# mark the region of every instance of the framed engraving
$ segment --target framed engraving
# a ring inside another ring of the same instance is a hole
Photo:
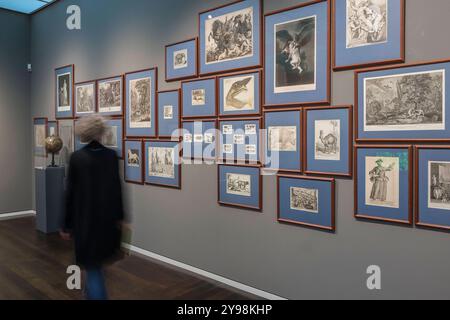
[[[120,76],[110,78],[97,80],[97,90],[98,112],[103,115],[108,116],[123,116],[123,78],[124,77]]]
[[[75,84],[75,116],[79,117],[95,113],[97,109],[96,81],[90,81],[86,82],[80,83]]]
[[[186,159],[197,160],[214,161],[216,160],[217,134],[217,120],[187,120],[183,122],[183,158]]]
[[[184,80],[197,77],[198,73],[198,56],[197,52],[198,42],[197,38],[193,38],[188,40],[165,46],[166,64],[166,80],[167,82]]]
[[[58,131],[58,135],[63,142],[63,146],[59,154],[59,161],[61,166],[68,166],[69,164],[71,154],[75,151],[74,127],[74,120],[58,120],[58,126],[57,124]]]
[[[46,118],[34,118],[34,156],[37,157],[41,157],[46,158],[47,154],[45,146],[45,141],[47,137],[48,127],[48,119]]]
[[[183,119],[190,119],[214,117],[217,117],[217,106],[216,83],[216,78],[213,77],[182,82],[182,99]]]
[[[163,91],[158,93],[158,137],[162,139],[180,140],[181,116],[181,94],[180,90],[173,90],[171,91]]]
[[[144,173],[145,169],[144,148],[142,140],[125,140],[124,144],[125,152],[124,164],[125,166],[124,170],[125,180],[127,183],[142,184],[144,183]]]
[[[74,89],[75,67],[74,65],[69,65],[55,69],[55,114],[57,119],[69,119],[73,118],[74,114]]]
[[[145,168],[145,184],[172,188],[181,189],[181,167],[180,146],[178,142],[150,141],[144,141],[145,151],[145,157],[146,161]]]

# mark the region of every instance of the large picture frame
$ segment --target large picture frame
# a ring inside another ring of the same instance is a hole
[[[181,173],[181,165],[180,144],[179,142],[165,141],[150,140],[148,141],[144,141],[145,153],[145,184],[148,185],[158,186],[176,189],[181,189],[182,178]]]
[[[162,91],[158,92],[158,134],[157,134],[160,139],[168,139],[175,140],[179,141],[180,137],[181,119],[182,108],[181,107],[182,104],[181,99],[181,89],[176,90]]]
[[[74,115],[74,93],[75,71],[75,65],[72,64],[55,69],[55,115],[56,119],[72,119]]]
[[[45,141],[48,136],[48,119],[43,117],[37,117],[33,119],[33,123],[34,129],[33,128],[34,152],[34,156],[37,157],[46,158],[47,156],[47,152],[45,146]]]
[[[183,159],[206,161],[216,161],[217,157],[217,145],[218,141],[217,132],[217,119],[204,119],[202,120],[189,120],[183,121],[182,138],[183,136]]]
[[[97,93],[97,109],[98,113],[104,116],[119,117],[123,116],[124,110],[123,78],[124,76],[120,75],[107,78],[98,79],[96,87]]]
[[[187,81],[183,81],[181,85],[182,97],[182,118],[185,119],[208,118],[217,116],[217,81],[216,77],[207,77],[209,78],[204,78]]]
[[[198,52],[198,38],[190,39],[165,46],[165,67],[166,65],[165,74],[166,82],[171,82],[194,78],[198,77],[198,61],[199,57]]]
[[[70,119],[64,120],[57,120],[58,126],[57,124],[58,130],[58,135],[63,142],[63,146],[59,154],[59,160],[61,165],[68,165],[69,163],[71,154],[75,151],[75,145],[74,120]]]
[[[125,182],[133,184],[144,185],[145,163],[144,144],[143,140],[126,139],[124,142],[124,176]]]
[[[74,102],[75,108],[75,118],[77,118],[95,113],[97,110],[98,97],[97,88],[97,83],[96,79],[91,81],[87,81],[78,83],[75,84],[75,104]]]

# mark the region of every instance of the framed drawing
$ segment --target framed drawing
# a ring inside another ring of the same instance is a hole
[[[262,40],[261,34],[262,18],[262,0],[243,0],[202,12],[199,15],[199,57],[200,73],[202,76],[220,73],[226,71],[236,71],[258,67],[262,66],[262,52],[261,48]]]
[[[48,121],[47,124],[47,137],[56,136],[58,136],[58,122],[56,121]]]
[[[362,70],[355,73],[356,126],[357,142],[372,141],[416,142],[420,141],[433,142],[450,142],[450,120],[448,107],[450,99],[447,94],[450,90],[450,81],[446,78],[450,71],[450,60]]]
[[[71,154],[75,151],[75,145],[74,124],[74,120],[58,120],[58,134],[60,138],[61,138],[63,142],[63,146],[60,152],[59,151],[59,156],[60,164],[67,166],[69,163]]]
[[[356,218],[412,225],[413,216],[412,195],[413,171],[412,173],[413,163],[412,146],[391,145],[360,145],[355,147],[354,155],[355,159],[355,216]]]
[[[147,137],[152,138],[156,138],[157,134],[157,104],[157,96],[158,82],[157,78],[158,72],[156,66],[155,68],[132,72],[125,74],[125,95],[126,99],[125,118],[125,124],[126,136],[129,138]]]
[[[216,82],[215,76],[210,78],[206,78],[183,82],[182,83],[182,103],[183,119],[204,118],[217,116],[217,105]]]
[[[165,48],[166,82],[177,81],[198,77],[198,39],[195,38],[173,44],[167,45]]]
[[[335,71],[345,70],[384,64],[402,63],[405,59],[405,0],[368,0],[364,1],[356,0],[332,0],[333,14],[334,18],[332,27],[334,48],[333,53],[333,67]]]
[[[287,223],[329,231],[335,231],[335,180],[328,178],[318,178],[293,175],[277,175],[278,203],[278,221],[281,223]]]
[[[262,177],[259,167],[249,166],[223,165],[218,165],[218,203],[223,206],[227,206],[257,211],[261,212],[263,207],[262,200]]]
[[[74,114],[74,108],[73,110],[74,100],[74,89],[75,67],[74,65],[69,65],[55,69],[55,101],[56,107],[55,114],[57,119],[68,119],[73,118]]]
[[[80,83],[75,84],[75,117],[79,117],[95,113],[97,109],[96,81],[90,81],[86,82]]]
[[[118,76],[109,78],[97,80],[97,90],[98,112],[99,113],[105,116],[123,116],[123,76]]]
[[[171,139],[179,141],[180,134],[179,130],[181,127],[181,92],[178,88],[178,90],[168,91],[164,91],[158,92],[158,137],[162,139]]]
[[[290,8],[270,13],[265,16],[265,63],[264,106],[269,107],[329,104],[330,100],[330,24],[330,9],[328,1],[313,1]]]
[[[180,146],[179,142],[148,141],[144,141],[145,151],[145,157],[146,161],[145,168],[145,184],[154,185],[178,189],[181,189],[181,160],[179,146]]]
[[[115,151],[116,151],[118,158],[122,159],[124,158],[123,149],[123,143],[124,139],[123,132],[123,121],[120,117],[120,119],[111,119],[107,121],[106,131],[103,136],[101,143],[106,147]]]
[[[266,131],[265,146],[265,155],[264,162],[266,170],[293,172],[300,173],[302,170],[302,162],[301,155],[303,152],[302,138],[303,134],[302,129],[302,110],[296,110],[278,109],[271,111],[265,111],[265,127]]]
[[[216,160],[217,134],[217,121],[213,119],[211,120],[193,120],[183,121],[183,128],[182,132],[183,140],[183,159],[200,160]]]
[[[48,119],[46,118],[34,118],[34,155],[37,157],[42,157],[46,158],[47,154],[45,146],[45,141],[47,137],[48,127]]]
[[[305,174],[312,174],[343,177],[351,177],[353,168],[352,164],[353,160],[352,154],[353,150],[353,117],[352,106],[338,106],[336,107],[309,107],[304,109],[304,123],[305,137],[304,170]]]
[[[144,184],[144,166],[145,162],[144,155],[144,146],[142,140],[125,140],[124,144],[125,148],[125,152],[124,165],[125,165],[124,172],[125,180],[127,183],[140,184]]]
[[[252,116],[261,116],[261,88],[262,72],[260,71],[253,72],[225,75],[218,78],[219,94],[219,116],[221,117]]]

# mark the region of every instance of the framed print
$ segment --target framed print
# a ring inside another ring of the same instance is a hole
[[[173,139],[178,141],[180,136],[181,120],[181,93],[179,89],[178,90],[168,91],[164,91],[158,92],[158,137],[164,139]]]
[[[74,112],[73,106],[74,102],[74,89],[75,67],[74,65],[70,65],[55,69],[55,99],[56,107],[55,114],[57,119],[66,119],[73,118]]]
[[[165,46],[166,76],[166,82],[176,81],[188,79],[197,77],[198,73],[198,38],[192,39]]]
[[[58,135],[63,142],[63,147],[59,153],[60,163],[62,165],[68,165],[69,163],[71,154],[75,151],[75,143],[74,124],[74,120],[58,120]]]
[[[262,15],[262,0],[243,0],[202,12],[199,15],[199,59],[200,73],[202,76],[220,73],[226,71],[236,71],[253,68],[261,67],[262,63],[262,54],[261,47],[262,39],[261,35]]]
[[[259,167],[249,166],[223,165],[218,165],[218,203],[223,206],[227,206],[262,212],[262,177]]]
[[[126,136],[129,138],[145,137],[156,138],[157,134],[157,118],[157,96],[158,82],[157,78],[158,72],[156,66],[155,68],[133,72],[125,74],[125,98],[126,96],[125,122]]]
[[[47,137],[56,136],[58,136],[58,122],[56,121],[48,121],[47,124]]]
[[[222,76],[218,78],[219,94],[219,116],[221,117],[252,116],[261,116],[261,71],[260,71],[246,73],[234,74]]]
[[[330,10],[328,1],[312,1],[287,9],[270,13],[265,16],[265,63],[264,106],[269,107],[330,104],[330,30],[329,26],[330,16]]]
[[[333,68],[336,71],[386,64],[403,63],[405,59],[405,0],[369,0],[365,1],[355,0],[332,0],[333,12],[333,39],[334,43],[333,60]]]
[[[335,180],[328,178],[317,178],[292,175],[277,175],[278,209],[278,222],[282,223],[286,223],[315,228],[328,231],[335,231]]]
[[[216,82],[216,77],[209,78],[199,79],[190,81],[182,82],[182,100],[183,118],[185,119],[194,118],[217,117],[217,105]]]
[[[440,142],[450,142],[450,120],[448,108],[449,100],[447,94],[450,90],[450,81],[446,78],[450,71],[450,60],[362,70],[355,73],[356,127],[357,141],[382,141],[405,142],[411,141]]]
[[[413,168],[412,161],[413,157],[412,152],[412,146],[405,146],[397,145],[393,146],[385,145],[360,145],[355,147],[354,155],[355,159],[355,216],[356,218],[412,225],[412,190],[413,177],[412,168]]]
[[[265,155],[264,159],[265,169],[269,170],[291,172],[296,172],[298,173],[302,171],[302,160],[301,155],[303,152],[302,138],[303,134],[302,129],[302,110],[295,110],[279,109],[265,112]]]
[[[123,119],[111,119],[106,122],[106,130],[103,136],[101,143],[106,147],[115,151],[116,151],[118,158],[122,159],[124,158],[123,149],[123,143],[124,139],[123,134]]]
[[[80,137],[75,134],[77,122],[80,120],[75,120],[74,123],[74,152],[78,151],[82,149],[90,143],[87,141],[82,141]]]
[[[304,113],[305,144],[304,162],[305,166],[304,170],[305,174],[312,174],[343,177],[351,177],[353,168],[352,161],[353,143],[353,115],[351,106],[338,106],[336,107],[311,107],[305,108]]]
[[[80,83],[75,84],[75,117],[79,117],[95,113],[97,109],[96,81],[90,81],[86,82]]]
[[[149,185],[154,185],[173,188],[177,189],[181,189],[181,159],[180,155],[179,142],[148,141],[144,141],[145,151],[145,157],[146,161],[145,168],[145,183]]]
[[[216,160],[217,154],[216,155],[217,141],[217,121],[213,119],[211,120],[195,120],[183,121],[183,128],[182,132],[183,144],[183,159],[200,160]]]
[[[34,118],[34,155],[37,157],[42,157],[46,158],[47,154],[45,146],[45,141],[47,137],[48,127],[48,122],[47,118]]]
[[[144,155],[144,146],[142,140],[125,140],[124,144],[125,150],[124,166],[125,165],[124,171],[125,181],[128,183],[140,184],[144,184],[144,166],[145,162]]]
[[[123,76],[118,76],[109,78],[97,80],[97,90],[98,112],[99,113],[105,116],[123,116]]]

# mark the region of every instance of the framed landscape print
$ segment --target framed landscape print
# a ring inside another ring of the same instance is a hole
[[[216,83],[216,77],[209,78],[199,79],[190,81],[182,82],[182,102],[183,118],[185,119],[194,118],[217,117],[217,106]]]
[[[405,59],[405,0],[332,0],[334,17],[333,32],[334,49],[333,58],[333,66],[335,71],[385,64],[403,63]]]
[[[55,69],[55,97],[56,107],[55,114],[57,119],[68,119],[73,117],[74,113],[73,105],[74,97],[74,88],[75,68],[74,64]]]
[[[260,67],[262,63],[261,41],[262,11],[262,0],[243,0],[199,13],[199,43],[200,73],[202,76],[220,73],[226,71],[236,71],[256,67]]]
[[[97,81],[97,90],[98,112],[99,113],[105,116],[123,116],[123,77],[121,76],[114,77],[105,79],[101,79]]]
[[[48,122],[47,118],[34,118],[34,155],[37,157],[47,157],[47,154],[45,146],[45,141],[47,137],[48,127]]]
[[[219,116],[222,117],[233,116],[260,116],[261,112],[261,71],[254,72],[226,75],[218,78],[219,94]]]
[[[145,162],[144,155],[144,146],[142,140],[125,140],[124,144],[125,148],[125,154],[124,163],[125,167],[124,171],[125,179],[126,183],[143,184],[144,182],[144,166]]]
[[[123,134],[123,121],[120,117],[120,119],[111,119],[106,122],[106,130],[103,136],[101,143],[106,147],[115,151],[116,151],[117,155],[122,160],[124,156],[123,151],[123,143],[124,139]]]
[[[79,117],[95,113],[97,109],[96,81],[90,81],[86,82],[80,83],[75,84],[75,117]]]
[[[217,120],[190,120],[183,122],[182,139],[183,137],[183,159],[200,160],[216,160],[217,134]]]
[[[74,124],[74,120],[58,120],[58,135],[63,142],[63,146],[59,154],[60,165],[68,165],[69,163],[71,154],[75,151],[75,147]]]
[[[178,90],[168,91],[162,91],[158,93],[158,137],[164,139],[168,139],[179,140],[180,134],[179,130],[181,126],[181,93],[179,89]]]
[[[166,60],[166,82],[177,81],[197,77],[198,73],[198,56],[197,52],[198,46],[198,38],[192,39],[173,44],[167,45],[165,48]]]
[[[278,195],[278,222],[283,223],[294,224],[329,231],[335,231],[335,180],[328,178],[321,178],[307,177],[292,175],[277,175]]]
[[[352,164],[353,140],[353,115],[351,106],[339,106],[335,107],[309,107],[304,109],[305,147],[304,162],[305,166],[304,171],[307,174],[312,174],[342,177],[351,177],[353,168]]]
[[[262,177],[259,167],[247,166],[225,165],[218,165],[218,202],[220,205],[258,211],[262,212]]]
[[[397,145],[393,146],[385,145],[360,145],[355,147],[354,155],[355,159],[355,217],[357,218],[412,225],[413,215],[412,201],[413,167],[412,161],[413,157],[412,152],[412,146],[405,146]]]
[[[154,185],[178,189],[181,189],[181,160],[179,146],[179,142],[148,141],[144,141],[145,151],[145,157],[146,161],[145,168],[145,183],[149,185]]]
[[[432,62],[357,71],[355,76],[356,108],[357,141],[387,141],[404,142],[411,141],[450,142],[450,120],[448,107],[450,99],[447,94],[450,90],[450,81],[446,78],[450,71],[450,60],[438,62]]]
[[[125,124],[126,136],[129,138],[145,137],[156,138],[157,134],[157,94],[158,82],[157,78],[158,72],[156,67],[154,68],[125,74],[125,106]]]
[[[56,136],[58,136],[58,122],[56,121],[48,121],[47,124],[47,137]]]
[[[295,7],[270,13],[265,16],[265,81],[264,88],[265,95],[264,107],[270,107],[329,104],[330,99],[330,30],[329,26],[330,10],[328,1],[312,1]]]
[[[303,145],[302,144],[302,110],[290,110],[278,109],[280,110],[268,111],[265,112],[265,127],[266,133],[265,144],[265,154],[264,161],[266,170],[282,171],[289,172],[296,172],[298,173],[302,171],[302,161],[301,157]]]

